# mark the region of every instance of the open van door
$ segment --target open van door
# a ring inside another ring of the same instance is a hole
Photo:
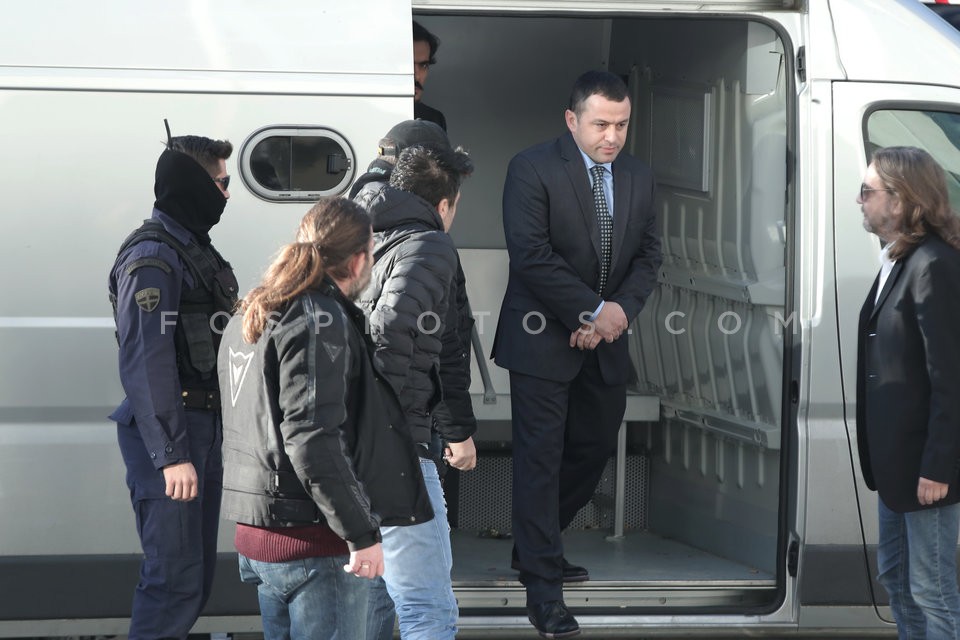
[[[866,488],[858,467],[855,422],[857,323],[860,307],[878,272],[881,247],[878,237],[864,230],[862,213],[855,199],[872,152],[878,148],[890,146],[916,146],[926,150],[945,168],[953,209],[960,210],[960,88],[929,84],[848,81],[833,83],[833,129],[835,133],[833,165],[833,233],[835,241],[836,295],[847,434],[853,456],[865,551],[867,557],[875,604],[879,607],[887,604],[886,594],[876,581],[876,549],[878,534],[875,494]],[[916,69],[926,69],[925,76],[935,76],[938,69],[943,69],[944,79],[955,82],[957,47],[949,45],[937,49],[949,59],[940,59],[933,65],[925,65],[921,58],[908,62],[918,81]],[[893,621],[888,609],[882,608],[879,613],[885,620]],[[857,70],[847,58],[845,63],[852,76]],[[885,61],[873,61],[874,65],[883,69]]]
[[[793,131],[795,42],[802,36],[795,13],[764,11],[782,3],[753,0],[725,4],[727,12],[664,11],[660,1],[532,3],[506,0],[486,3],[481,12],[473,2],[416,2],[415,18],[444,41],[423,99],[444,109],[452,142],[469,148],[478,170],[465,184],[452,234],[460,250],[484,354],[488,354],[508,269],[501,219],[501,196],[506,165],[517,151],[565,132],[563,115],[574,79],[586,69],[603,67],[627,79],[633,105],[627,150],[651,164],[657,177],[664,259],[659,288],[636,321],[629,339],[634,369],[620,448],[592,499],[563,535],[570,561],[590,567],[590,581],[565,587],[564,597],[585,629],[727,626],[793,624],[793,579],[787,575],[786,548],[797,537],[783,525],[793,481],[783,480],[790,453],[783,380],[792,337],[779,322],[791,315],[789,266],[793,206],[785,196]],[[474,375],[480,457],[477,469],[461,475],[452,512],[453,580],[460,607],[462,633],[487,633],[491,625],[527,629],[524,591],[510,565],[511,450],[508,373],[491,365],[492,403]]]

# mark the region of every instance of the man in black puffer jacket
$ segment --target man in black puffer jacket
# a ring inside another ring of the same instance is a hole
[[[444,327],[439,358],[440,367],[439,371],[442,399],[432,412],[434,454],[439,456],[448,447],[451,459],[468,461],[469,465],[438,467],[444,480],[443,486],[450,513],[456,514],[460,471],[472,468],[475,449],[472,437],[478,428],[470,395],[472,334],[475,322],[468,300],[465,276],[458,257],[453,290],[444,320]],[[447,151],[452,149],[445,132],[437,124],[423,120],[406,120],[392,127],[379,142],[378,155],[351,188],[350,197],[369,210],[373,202],[388,183],[398,156],[407,147],[418,144],[436,146]],[[381,640],[390,640],[392,630],[384,630]]]
[[[369,317],[371,337],[376,345],[376,362],[400,397],[413,440],[420,445],[422,471],[435,515],[434,524],[382,528],[386,590],[396,605],[402,638],[454,639],[458,612],[450,580],[452,561],[448,528],[440,525],[447,517],[437,466],[429,450],[434,430],[434,414],[441,398],[441,352],[448,307],[454,304],[458,255],[447,232],[455,216],[462,179],[472,171],[472,162],[464,152],[434,145],[414,145],[402,151],[388,181],[367,201],[374,228],[374,265],[370,285],[359,295],[358,304]],[[369,638],[384,637],[393,627],[392,605],[381,587],[371,598]],[[464,442],[449,442],[443,456],[450,465],[467,471],[477,462],[470,433]]]
[[[443,324],[439,357],[439,371],[442,399],[432,412],[434,439],[464,447],[473,447],[472,439],[477,427],[469,391],[471,380],[471,339],[474,322],[467,295],[465,276],[457,255],[452,291]],[[449,151],[453,151],[446,134],[436,123],[421,120],[407,120],[392,127],[378,145],[378,156],[351,188],[350,197],[370,211],[375,206],[379,209],[385,204],[382,193],[388,184],[398,157],[404,149],[413,145],[423,145]],[[463,456],[475,457],[475,453],[451,452]],[[391,224],[385,219],[384,226]]]

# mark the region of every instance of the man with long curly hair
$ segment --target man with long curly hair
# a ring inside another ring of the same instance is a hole
[[[878,492],[879,536],[877,557],[879,582],[886,588],[901,638],[960,638],[960,595],[957,584],[956,550],[960,523],[960,335],[960,221],[950,207],[944,171],[926,151],[911,147],[888,147],[875,152],[857,196],[866,230],[877,235],[885,244],[881,254],[881,268],[863,306],[858,324],[857,429],[861,468],[867,487]]]

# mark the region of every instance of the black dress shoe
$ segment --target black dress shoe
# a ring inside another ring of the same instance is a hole
[[[562,574],[564,583],[582,582],[590,580],[589,572],[585,567],[574,565],[568,562],[566,558],[562,558]]]
[[[562,581],[565,583],[571,583],[588,581],[590,578],[588,570],[581,566],[573,565],[566,560],[566,558],[562,558]],[[517,571],[521,571],[518,559],[514,558],[511,563],[511,568]]]
[[[579,635],[580,629],[576,620],[566,607],[563,601],[555,600],[532,605],[527,607],[528,617],[531,623],[537,630],[542,637],[552,639],[566,638]]]

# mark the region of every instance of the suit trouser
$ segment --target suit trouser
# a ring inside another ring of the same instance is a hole
[[[188,502],[174,501],[166,496],[163,472],[154,467],[136,424],[118,424],[118,440],[127,471],[126,477],[144,555],[141,563],[140,578],[134,593],[129,634],[129,640],[150,640],[162,638],[185,638],[196,621],[211,592],[217,555],[217,537],[222,489],[223,468],[221,451],[222,431],[220,415],[211,412],[186,410],[186,415],[190,444],[190,458],[198,474],[199,488],[198,498]]]
[[[521,567],[520,580],[526,586],[528,606],[562,598],[562,565],[563,551],[561,532],[592,497],[607,461],[616,448],[617,435],[625,409],[625,385],[604,384],[595,352],[587,355],[579,374],[569,382],[558,382],[514,372],[510,373],[512,413],[513,455],[513,533],[517,558]]]

